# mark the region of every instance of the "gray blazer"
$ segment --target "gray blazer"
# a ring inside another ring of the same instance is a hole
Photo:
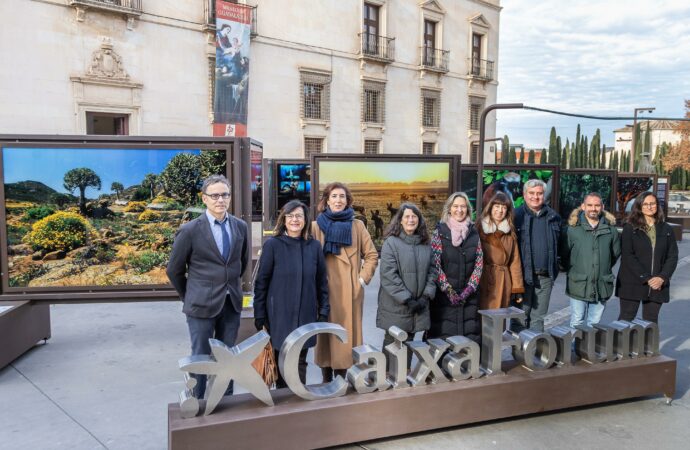
[[[206,215],[202,213],[200,217],[185,224],[179,229],[176,235],[166,272],[169,279],[183,301],[183,312],[189,316],[200,318],[213,318],[221,312],[228,292],[234,309],[239,315],[242,309],[242,300],[241,277],[247,265],[248,253],[247,224],[243,221],[228,215],[232,239],[230,255],[227,264],[223,259],[214,240]]]

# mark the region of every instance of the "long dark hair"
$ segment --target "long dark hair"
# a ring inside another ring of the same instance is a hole
[[[654,193],[646,191],[638,195],[635,199],[632,206],[631,211],[626,221],[635,229],[647,229],[647,223],[644,215],[642,211],[642,205],[647,197],[652,197],[657,204],[656,212],[654,216],[655,224],[659,224],[665,221],[664,214]]]
[[[491,222],[491,211],[494,205],[501,205],[506,206],[506,214],[505,219],[508,221],[511,231],[515,231],[513,220],[513,216],[514,208],[513,203],[509,197],[505,193],[501,192],[497,192],[490,200],[484,208],[481,216],[481,220],[485,219],[487,216]]]
[[[299,208],[301,208],[304,214],[304,225],[301,232],[301,237],[306,240],[311,237],[310,226],[310,222],[308,209],[305,204],[298,200],[291,200],[283,206],[278,216],[276,225],[273,232],[274,236],[279,236],[287,233],[286,220],[286,215],[292,213]]]
[[[417,206],[411,203],[402,203],[396,213],[392,218],[384,233],[384,238],[391,236],[397,236],[404,232],[401,223],[403,215],[406,209],[410,210],[418,217],[418,224],[414,234],[420,236],[422,244],[427,244],[429,241],[429,235],[425,220]]]
[[[319,202],[317,208],[317,212],[323,212],[327,207],[327,202],[331,193],[335,189],[342,189],[345,191],[347,204],[346,208],[352,207],[353,201],[353,197],[351,192],[349,188],[344,184],[340,182],[332,182],[325,187],[323,191]]]

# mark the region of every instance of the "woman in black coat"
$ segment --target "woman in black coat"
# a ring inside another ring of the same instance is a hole
[[[307,207],[297,199],[287,203],[281,210],[273,236],[264,243],[254,287],[254,308],[255,326],[258,331],[265,327],[271,336],[271,341],[277,361],[280,349],[287,335],[302,325],[327,320],[329,312],[328,290],[325,260],[320,242],[310,236],[310,223]],[[315,345],[316,339],[312,338],[305,345],[299,357],[299,375],[302,383],[306,383],[307,355],[308,348]],[[279,374],[276,388],[286,387],[283,377]]]
[[[658,323],[658,315],[662,304],[669,302],[670,279],[677,266],[678,258],[678,248],[672,229],[664,220],[664,214],[658,206],[656,196],[650,192],[644,192],[635,199],[630,215],[623,229],[621,241],[622,248],[621,263],[616,285],[616,294],[620,299],[620,311],[619,320],[633,321],[641,302],[643,320]]]
[[[427,334],[427,338],[442,338],[458,335],[462,335],[478,343],[481,341],[478,288],[483,268],[483,253],[478,232],[471,220],[472,208],[467,195],[462,192],[456,192],[449,197],[444,205],[441,219],[433,233],[431,243],[433,264],[435,272],[437,289],[435,297],[430,303],[430,328]]]

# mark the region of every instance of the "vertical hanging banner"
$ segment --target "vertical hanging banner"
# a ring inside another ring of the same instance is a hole
[[[214,113],[213,136],[224,136],[247,137],[248,86],[251,16],[252,8],[247,6],[220,0],[216,0],[216,55],[215,78]]]

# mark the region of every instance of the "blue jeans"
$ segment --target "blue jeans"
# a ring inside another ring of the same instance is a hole
[[[571,316],[570,323],[570,327],[574,328],[578,326],[586,325],[588,327],[592,327],[592,325],[599,323],[603,314],[605,308],[606,302],[601,300],[593,302],[589,302],[570,298]]]

